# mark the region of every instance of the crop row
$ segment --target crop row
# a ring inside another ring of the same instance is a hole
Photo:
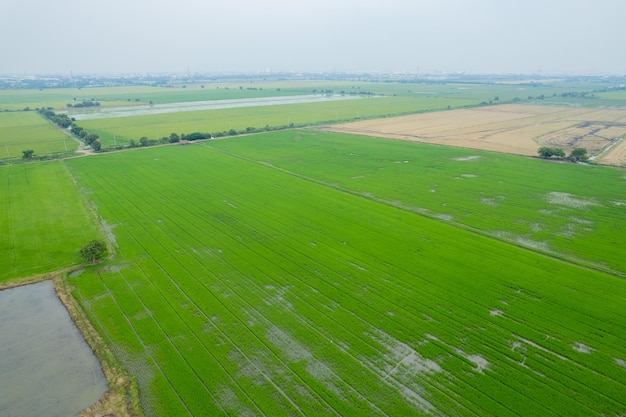
[[[626,264],[621,253],[626,249],[620,236],[625,232],[626,206],[623,200],[624,175],[622,170],[612,168],[550,163],[542,161],[474,150],[456,149],[314,131],[288,131],[229,141],[216,141],[205,145],[256,161],[261,161],[294,173],[349,192],[366,196],[409,210],[448,220],[457,225],[463,225],[490,235],[593,266],[626,274]]]
[[[521,405],[535,413],[560,415],[619,409],[619,373],[607,378],[614,366],[612,355],[618,355],[621,329],[616,316],[600,317],[614,343],[606,344],[592,334],[592,322],[552,322],[549,317],[565,317],[574,311],[558,297],[559,286],[575,280],[613,283],[605,277],[566,266],[555,284],[543,284],[553,262],[402,211],[334,191],[274,170],[194,147],[103,158],[71,162],[94,191],[100,212],[110,224],[119,223],[115,232],[126,268],[114,274],[101,273],[119,304],[156,363],[168,363],[167,378],[188,380],[186,387],[160,385],[151,389],[175,391],[195,415],[194,398],[205,398],[235,414],[243,408],[270,415],[297,410],[307,414],[366,412],[379,415],[416,414],[428,411],[446,413],[515,415]],[[517,336],[568,358],[569,367],[544,361],[545,351],[527,344],[525,367],[510,344]],[[566,341],[580,337],[599,348],[603,356],[584,365]],[[480,373],[473,355],[480,355],[491,365]],[[502,306],[506,316],[489,316],[494,306]],[[90,275],[82,275],[76,284],[89,286]],[[602,294],[601,302],[612,303],[616,294]],[[221,385],[209,375],[226,372]],[[545,334],[557,335],[560,340],[544,343]],[[93,306],[101,299],[96,292],[88,302]],[[598,316],[598,304],[585,307]],[[476,260],[489,257],[493,263],[484,265]],[[591,295],[579,296],[587,304]]]
[[[83,204],[66,168],[62,163],[52,162],[36,166],[32,165],[19,165],[0,167],[0,266],[0,284],[8,280],[51,271],[79,263],[78,250],[85,243],[96,236],[98,232]]]
[[[31,149],[35,151],[35,155],[41,155],[58,152],[59,153],[77,150],[78,144],[47,121],[34,112],[16,112],[14,113],[0,113],[0,159],[11,158],[22,158],[24,150]]]

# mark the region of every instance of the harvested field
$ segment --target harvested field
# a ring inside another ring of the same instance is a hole
[[[396,117],[336,125],[328,128],[329,130],[389,138],[407,140],[533,156],[537,155],[537,149],[541,146],[560,147],[567,153],[575,148],[582,147],[586,148],[591,156],[598,155],[621,139],[626,133],[626,110],[516,105],[500,105],[485,107]],[[621,165],[626,162],[623,157],[612,158],[611,154],[617,151],[618,146],[601,159],[603,163]]]
[[[595,160],[597,162],[602,164],[626,167],[626,140],[624,140],[625,137],[615,143]]]

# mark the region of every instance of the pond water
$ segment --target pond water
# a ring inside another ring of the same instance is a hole
[[[15,417],[37,416],[58,417],[73,416],[97,402],[108,391],[107,383],[98,361],[71,319],[67,311],[56,295],[51,280],[38,283],[0,291],[0,415]]]
[[[87,111],[82,109],[65,112],[78,121],[83,120],[90,120],[108,118],[129,117],[145,115],[164,114],[168,113],[223,109],[248,107],[323,102],[346,100],[363,99],[364,97],[349,95],[298,95],[294,96],[289,96],[220,100],[200,101],[162,104],[127,106],[91,109]]]

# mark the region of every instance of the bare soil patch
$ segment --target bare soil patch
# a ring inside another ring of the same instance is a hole
[[[515,105],[509,104],[466,109],[419,114],[334,125],[324,128],[332,131],[453,146],[509,153],[536,157],[540,146],[560,147],[567,153],[576,148],[585,147],[590,155],[598,155],[607,150],[599,162],[614,165],[626,165],[626,145],[615,146],[626,134],[626,111],[615,109],[596,109],[548,106]]]

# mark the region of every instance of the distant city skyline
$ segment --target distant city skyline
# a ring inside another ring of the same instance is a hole
[[[445,0],[433,1],[411,0],[267,0],[263,2],[240,0],[225,2],[194,0],[110,0],[105,2],[22,0],[2,0],[3,10],[0,16],[0,57],[0,74],[109,74],[154,73],[357,72],[529,74],[599,75],[626,74],[626,57],[621,46],[623,19],[626,14],[626,3],[621,0],[559,0],[515,2],[496,0]]]

